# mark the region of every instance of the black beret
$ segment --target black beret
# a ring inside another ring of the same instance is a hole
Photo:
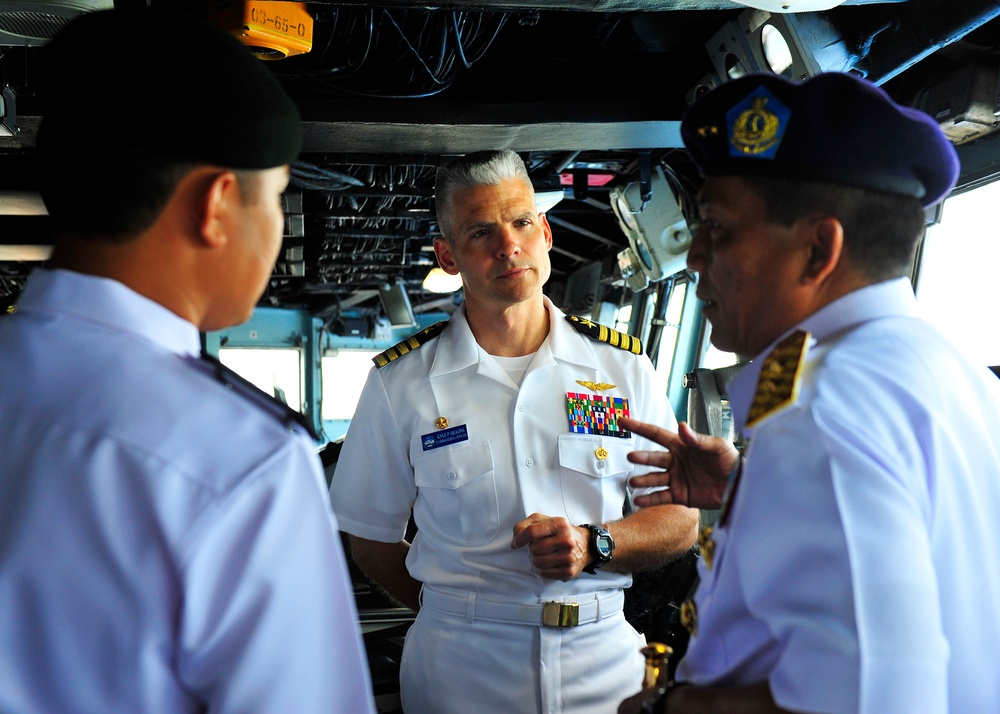
[[[926,207],[943,198],[956,183],[959,167],[956,151],[933,119],[922,112],[896,104],[885,92],[867,80],[845,73],[824,73],[798,83],[772,74],[751,74],[725,83],[705,95],[688,109],[681,126],[682,139],[704,176],[759,176],[820,181],[915,197]]]
[[[159,10],[133,8],[87,13],[70,22],[40,53],[46,74],[42,92],[47,103],[37,140],[39,152],[56,152],[67,147],[79,151],[83,142],[99,150],[114,151],[137,145],[181,162],[208,163],[235,169],[266,169],[291,163],[302,148],[302,128],[298,110],[271,72],[231,34],[195,16]]]

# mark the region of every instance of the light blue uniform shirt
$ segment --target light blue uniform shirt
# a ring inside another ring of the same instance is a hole
[[[196,327],[115,281],[62,271],[38,271],[31,277],[14,315],[0,321],[0,529],[0,710],[8,714],[46,712],[370,712],[374,710],[352,592],[335,521],[326,498],[320,465],[306,433],[291,429],[244,396],[229,390],[185,359],[200,351]]]
[[[909,282],[902,278],[855,291],[809,317],[799,326],[815,339],[806,359],[797,403],[745,430],[749,440],[746,462],[725,526],[716,530],[713,568],[700,567],[701,581],[697,594],[698,627],[678,676],[699,684],[742,685],[768,680],[777,703],[792,710],[871,714],[1000,712],[1000,427],[1000,382],[987,368],[971,366],[932,326],[920,319]],[[737,419],[745,419],[767,349],[733,382],[729,392]]]

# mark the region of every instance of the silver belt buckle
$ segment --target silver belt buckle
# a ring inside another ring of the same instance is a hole
[[[543,626],[554,627],[576,627],[579,623],[579,604],[574,602],[572,603],[563,603],[551,601],[543,604],[542,619]]]

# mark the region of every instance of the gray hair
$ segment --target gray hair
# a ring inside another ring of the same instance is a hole
[[[464,156],[442,165],[437,169],[435,183],[435,198],[436,212],[441,231],[447,239],[451,231],[446,225],[445,216],[448,212],[452,198],[457,191],[483,186],[494,186],[508,180],[519,179],[531,186],[531,182],[524,162],[516,152],[506,149],[475,152]]]

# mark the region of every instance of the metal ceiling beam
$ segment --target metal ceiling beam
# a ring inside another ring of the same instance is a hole
[[[365,121],[308,121],[304,122],[305,138],[304,152],[422,152],[430,154],[462,154],[482,150],[504,148],[520,151],[599,150],[682,148],[678,121],[622,121],[611,120],[588,122],[555,121],[544,123],[456,123],[408,123]]]
[[[559,10],[611,13],[654,12],[683,10],[692,11],[740,9],[746,7],[730,0],[545,0],[505,0],[490,2],[479,0],[438,0],[432,4],[435,9],[502,12],[506,11]],[[428,9],[427,0],[391,0],[387,2],[379,2],[378,7]],[[866,5],[904,2],[906,0],[845,0],[842,5]],[[335,0],[327,4],[341,6],[373,6],[371,0]]]

